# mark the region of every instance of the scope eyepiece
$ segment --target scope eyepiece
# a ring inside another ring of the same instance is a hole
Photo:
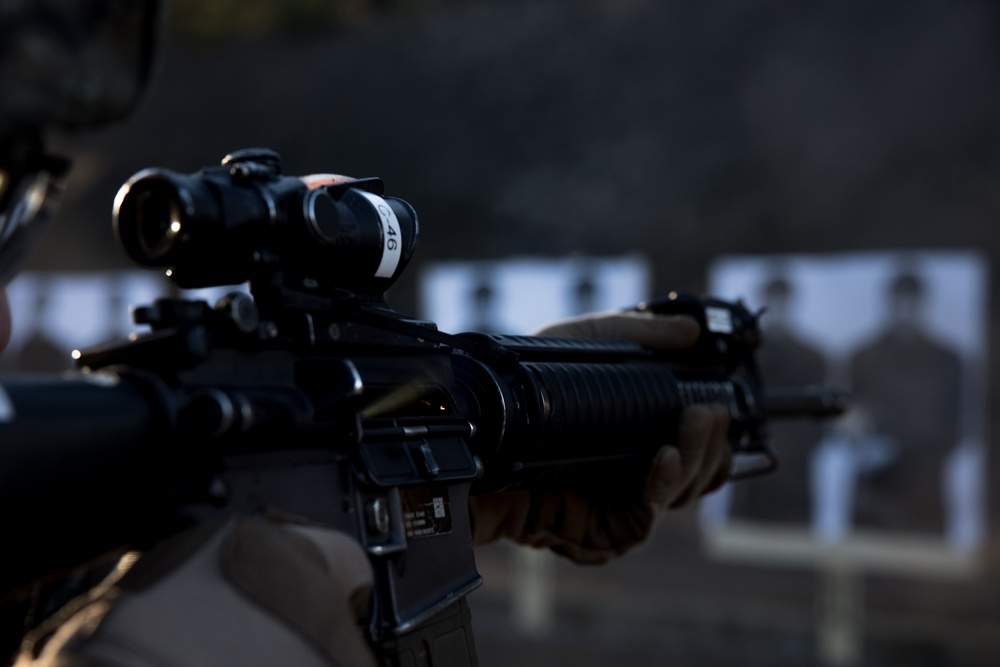
[[[346,290],[366,294],[381,294],[399,277],[412,255],[418,235],[417,215],[411,206],[401,199],[382,196],[383,184],[378,178],[356,179],[327,173],[298,177],[281,175],[276,153],[258,149],[233,152],[219,165],[187,175],[159,168],[139,171],[122,186],[116,196],[113,215],[115,233],[128,255],[141,266],[167,268],[169,277],[182,288],[236,284],[280,273],[285,281],[307,282],[316,289]]]
[[[129,256],[142,266],[169,266],[175,258],[177,247],[189,224],[188,219],[193,212],[190,190],[174,180],[169,172],[147,170],[136,175],[127,187],[120,189],[115,204],[116,233]],[[131,221],[123,226],[120,221]]]
[[[137,234],[139,245],[149,259],[157,259],[169,253],[182,228],[180,206],[175,198],[159,196],[154,188],[140,194],[137,198]]]

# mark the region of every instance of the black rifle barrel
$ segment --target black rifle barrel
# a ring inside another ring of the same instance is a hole
[[[799,388],[767,388],[765,394],[765,409],[769,417],[778,418],[792,418],[796,417],[811,418],[835,417],[844,413],[849,406],[849,396],[844,392],[825,386],[807,386]]]

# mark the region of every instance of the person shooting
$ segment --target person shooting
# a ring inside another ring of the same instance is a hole
[[[580,564],[603,564],[643,544],[665,512],[688,505],[731,478],[735,450],[761,446],[765,402],[753,374],[737,378],[756,346],[756,319],[739,305],[681,295],[633,309],[585,315],[551,323],[528,337],[447,334],[390,309],[382,294],[402,273],[418,239],[416,213],[404,200],[387,195],[380,179],[325,175],[287,176],[273,151],[248,148],[194,174],[145,169],[124,185],[115,203],[116,232],[127,253],[144,267],[165,268],[180,287],[250,282],[250,295],[232,295],[215,304],[165,298],[135,312],[153,331],[133,341],[79,351],[77,375],[55,378],[0,377],[5,416],[0,428],[5,474],[0,506],[4,528],[22,544],[6,561],[0,594],[13,595],[89,562],[110,572],[99,584],[30,627],[17,657],[18,666],[263,665],[477,664],[465,595],[479,584],[473,547],[502,539],[553,551]],[[5,97],[0,118],[4,195],[1,275],[7,282],[54,211],[68,163],[46,154],[45,135],[54,130],[84,130],[128,116],[139,102],[151,70],[166,5],[154,0],[126,3],[107,1],[80,6],[55,2],[0,14],[0,33],[34,37],[68,56],[37,62],[26,50],[0,49],[4,90],[43,90],[49,94]],[[82,67],[98,84],[84,98],[76,88]],[[60,25],[79,29],[66,44]]]

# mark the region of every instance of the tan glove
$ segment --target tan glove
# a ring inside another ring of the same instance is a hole
[[[542,487],[506,491],[475,496],[470,499],[474,544],[482,545],[504,537],[532,547],[546,547],[581,564],[600,564],[620,555],[648,538],[658,517],[669,509],[682,507],[722,485],[729,475],[733,459],[726,438],[729,421],[728,413],[722,405],[701,405],[689,408],[682,414],[677,443],[664,446],[656,453],[648,470],[629,488],[554,490]],[[699,335],[699,325],[689,316],[663,316],[645,312],[615,311],[577,317],[553,323],[534,333],[543,336],[627,339],[655,349],[681,349],[694,345]]]
[[[193,667],[294,665],[298,667],[375,666],[374,658],[357,625],[369,604],[374,579],[369,563],[358,542],[340,532],[262,518],[235,517],[224,524],[204,524],[164,541],[145,555],[119,579],[99,588],[48,622],[54,633],[40,650],[27,643],[17,666],[48,667]]]

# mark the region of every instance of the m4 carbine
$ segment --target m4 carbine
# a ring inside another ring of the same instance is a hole
[[[6,550],[0,591],[7,591],[103,554],[147,546],[188,525],[235,513],[284,512],[352,534],[369,556],[377,579],[374,601],[363,628],[384,664],[477,664],[465,596],[482,582],[474,560],[468,505],[470,495],[529,485],[603,484],[648,465],[651,455],[674,436],[682,409],[695,403],[720,402],[728,408],[738,477],[749,460],[754,473],[774,467],[765,429],[770,416],[833,415],[843,409],[842,396],[810,387],[780,397],[766,393],[753,361],[760,340],[756,317],[741,304],[679,292],[636,307],[658,313],[691,315],[702,327],[696,345],[681,352],[653,351],[627,341],[440,332],[433,323],[400,315],[387,305],[383,293],[401,275],[415,248],[419,222],[410,204],[384,195],[382,180],[328,174],[284,176],[274,151],[248,148],[192,175],[153,168],[139,172],[120,188],[114,207],[115,232],[128,254],[141,266],[161,267],[180,288],[249,284],[213,304],[165,297],[134,311],[134,320],[151,328],[133,339],[73,353],[79,370],[65,375],[14,375],[0,379],[0,494],[5,534],[18,545]]]

